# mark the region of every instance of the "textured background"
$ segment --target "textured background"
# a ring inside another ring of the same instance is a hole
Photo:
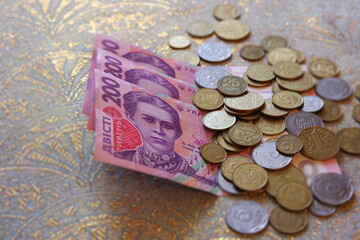
[[[187,23],[196,19],[206,19],[216,24],[211,11],[221,1],[207,0],[195,1],[165,0],[133,1],[38,0],[8,1],[1,0],[0,5],[0,219],[0,239],[229,239],[254,237],[269,239],[277,239],[289,237],[276,231],[270,226],[255,236],[240,235],[228,229],[224,221],[225,210],[237,197],[217,197],[164,180],[93,161],[94,134],[86,130],[87,117],[81,114],[82,104],[91,54],[94,33],[102,32],[165,55],[172,51],[167,45],[168,36],[185,32]],[[298,1],[245,0],[240,2],[228,1],[238,6],[242,14],[241,19],[249,24],[252,33],[249,38],[241,42],[232,43],[234,55],[227,65],[249,65],[239,57],[238,51],[244,43],[259,43],[262,38],[269,34],[283,35],[292,47],[302,50],[306,54],[308,64],[315,57],[331,58],[339,65],[342,77],[354,86],[359,83],[360,67],[360,21],[359,17],[360,5],[355,0],[339,1],[308,0]],[[340,165],[352,177],[356,192],[354,198],[329,218],[318,218],[310,215],[310,223],[306,230],[293,237],[300,239],[351,239],[358,238],[360,226],[359,201],[359,156],[352,156],[341,152],[337,156]],[[345,118],[325,126],[335,131],[345,126],[360,126],[351,117],[352,108],[358,101],[353,97],[341,103]],[[260,202],[270,211],[276,202],[263,192],[242,197]],[[196,49],[205,39],[194,39],[191,48]]]

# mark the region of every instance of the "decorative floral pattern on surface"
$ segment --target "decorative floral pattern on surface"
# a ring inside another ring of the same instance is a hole
[[[225,209],[238,199],[251,199],[263,204],[269,212],[276,202],[264,193],[241,196],[217,197],[182,186],[165,180],[118,168],[94,161],[92,154],[94,134],[86,130],[87,117],[81,114],[82,104],[93,43],[93,33],[100,32],[119,38],[166,56],[173,51],[167,44],[167,38],[175,34],[183,34],[189,22],[196,19],[206,19],[216,24],[216,20],[212,16],[212,9],[222,1],[197,1],[153,0],[145,1],[65,0],[31,0],[27,1],[0,1],[0,194],[0,239],[224,239],[251,238],[231,231],[224,222]],[[233,47],[233,57],[224,65],[250,65],[239,57],[239,50],[244,44],[251,43],[259,44],[261,39],[269,34],[278,34],[287,38],[291,46],[304,52],[308,63],[315,58],[330,58],[339,65],[342,77],[354,87],[359,84],[360,66],[359,58],[360,54],[359,4],[355,1],[285,1],[285,0],[227,1],[239,7],[242,14],[241,19],[249,25],[252,32],[250,37],[244,41],[227,43]],[[340,166],[352,177],[356,196],[347,204],[338,208],[336,214],[328,218],[318,218],[310,215],[310,223],[306,230],[293,237],[300,239],[354,239],[358,235],[359,223],[359,157],[340,152],[337,156]],[[345,118],[325,126],[336,132],[344,126],[360,126],[351,116],[352,107],[359,102],[353,96],[348,100],[340,102]],[[254,237],[279,240],[288,237],[269,226]],[[205,41],[218,39],[214,36],[205,39],[193,38],[191,48],[195,49]],[[201,61],[202,66],[210,65]]]

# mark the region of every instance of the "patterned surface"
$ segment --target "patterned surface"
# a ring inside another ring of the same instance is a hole
[[[87,118],[81,113],[94,32],[102,32],[166,55],[172,51],[167,45],[168,36],[185,32],[186,24],[193,19],[205,19],[217,23],[210,12],[220,1],[199,1],[153,0],[145,1],[51,0],[2,1],[0,3],[0,158],[0,239],[220,239],[251,238],[229,230],[224,221],[225,210],[237,197],[217,197],[160,179],[96,162],[92,156],[94,133],[85,130]],[[317,0],[289,1],[244,0],[240,1],[230,1],[238,6],[242,14],[241,19],[250,25],[252,33],[244,42],[232,43],[234,54],[226,65],[249,65],[239,57],[238,51],[244,43],[258,43],[267,34],[278,34],[287,38],[291,46],[304,52],[309,62],[315,57],[335,59],[341,70],[341,76],[354,86],[359,83],[360,67],[360,44],[359,17],[360,5],[355,1],[325,1]],[[356,195],[347,205],[339,207],[337,213],[330,218],[317,218],[310,215],[310,223],[306,231],[293,236],[298,239],[358,239],[360,226],[359,201],[359,156],[338,153],[339,165],[352,177],[356,190]],[[326,126],[334,131],[346,126],[360,126],[351,117],[352,108],[358,101],[352,97],[341,104],[345,118]],[[260,202],[270,211],[276,202],[263,192],[242,197]],[[269,226],[254,237],[270,239],[289,238]],[[192,48],[196,49],[205,39],[193,39]]]

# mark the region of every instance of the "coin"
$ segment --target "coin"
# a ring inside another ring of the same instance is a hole
[[[318,78],[329,78],[334,77],[339,74],[340,71],[337,65],[333,61],[326,59],[316,59],[316,60],[310,63],[309,69],[311,74]]]
[[[322,203],[314,198],[313,199],[312,203],[309,208],[309,209],[314,215],[322,217],[326,217],[331,215],[335,213],[336,211],[336,207]]]
[[[281,88],[277,82],[274,82],[272,85],[272,92],[275,93],[279,92],[280,91],[285,90]]]
[[[242,164],[235,168],[233,172],[233,177],[232,177],[234,185],[239,188],[246,191],[255,191],[260,189],[265,186],[268,180],[268,176],[266,170],[264,169],[260,166],[256,164],[250,163],[244,163],[246,164]]]
[[[229,128],[233,125],[234,125],[236,121],[236,117],[228,114],[225,110],[216,110],[218,111],[213,111],[208,113],[202,118],[202,122],[204,126],[210,129],[215,130],[223,130]]]
[[[196,52],[195,52],[191,50],[179,50],[170,54],[169,57],[192,65],[198,65],[200,61],[200,59]]]
[[[310,186],[313,193],[316,198],[322,202],[326,204],[335,205],[341,205],[349,201],[352,197],[354,193],[354,188],[352,184],[348,181],[346,177],[336,173],[332,173],[322,173],[315,176],[312,181]]]
[[[288,135],[284,135],[279,138],[276,143],[277,150],[281,153],[287,155],[293,155],[302,150],[303,144],[302,139],[297,136],[290,134],[286,134]]]
[[[301,153],[305,156],[317,160],[324,160],[329,159],[335,156],[338,152],[340,148],[340,144],[335,134],[331,131],[325,128],[321,127],[309,127],[301,131],[299,135],[303,142],[303,147]]]
[[[185,48],[189,46],[191,44],[191,40],[187,37],[183,35],[175,35],[177,36],[173,36],[168,39],[168,44],[173,48]]]
[[[302,76],[304,72],[299,64],[291,61],[278,61],[274,66],[274,74],[279,77],[281,78],[288,79],[296,79]]]
[[[287,182],[297,182],[304,185],[307,185],[307,180],[303,172],[291,164],[279,170],[273,171],[267,171],[268,175],[268,182],[264,189],[270,196],[275,197],[277,189],[282,185]]]
[[[317,127],[322,127],[325,125],[324,124],[320,117],[312,113],[302,112],[303,111],[300,111],[289,114],[285,120],[285,124],[288,131],[290,133],[298,136],[302,130],[307,128],[310,127],[319,126]]]
[[[245,192],[235,187],[235,185],[230,181],[226,179],[225,179],[220,170],[219,169],[216,175],[216,179],[218,184],[221,189],[227,192],[232,194],[237,195],[245,193]]]
[[[213,14],[216,19],[221,20],[231,19],[235,19],[240,17],[240,13],[236,6],[229,4],[218,4],[213,10]]]
[[[236,201],[227,209],[226,213],[225,220],[228,226],[235,231],[244,234],[252,234],[257,233],[263,230],[267,226],[269,219],[269,215],[266,209],[260,204],[254,201],[246,201]]]
[[[229,143],[232,144],[234,144],[230,139],[228,135],[228,129],[221,131],[221,134],[224,140]]]
[[[273,105],[272,100],[273,99],[265,99],[265,103],[263,107],[262,107],[260,111],[264,114],[271,117],[280,117],[285,115],[289,112],[288,111],[280,109]]]
[[[261,63],[257,63],[249,66],[246,72],[246,74],[250,79],[261,82],[266,82],[271,80],[275,78],[275,76],[273,72],[273,68],[270,66],[266,64]]]
[[[286,210],[278,206],[277,206],[270,211],[270,216],[269,220],[271,225],[277,230],[281,232],[291,234],[299,232],[306,228],[306,227],[308,223],[308,218],[306,212],[294,212]]]
[[[194,105],[201,109],[206,110],[213,110],[217,109],[223,105],[224,97],[218,90],[212,89],[204,88],[196,91],[193,95],[192,102],[193,100]]]
[[[278,83],[280,87],[281,87],[288,90],[299,92],[303,92],[309,90],[315,86],[316,82],[315,78],[310,74],[306,72],[304,72],[304,74],[299,78],[295,80],[289,80],[276,77],[276,83]]]
[[[253,61],[261,59],[265,54],[265,53],[264,49],[260,46],[256,45],[252,45],[250,44],[248,45],[244,45],[240,50],[240,56],[245,59]]]
[[[317,112],[323,108],[324,102],[320,97],[316,96],[308,95],[310,96],[303,96],[303,100],[304,102],[303,106],[301,110],[305,112]]]
[[[208,42],[198,47],[197,52],[197,53],[203,60],[211,62],[221,62],[226,60],[231,57],[232,53],[232,49],[228,45],[218,42]]]
[[[357,85],[355,89],[355,95],[358,100],[360,100],[360,85]]]
[[[208,162],[213,163],[220,163],[224,161],[226,159],[227,155],[227,154],[224,148],[223,148],[219,145],[215,143],[205,143],[200,149],[200,153],[202,158]]]
[[[335,121],[341,118],[343,115],[339,104],[334,101],[323,99],[324,105],[322,109],[318,112],[315,114],[318,116],[324,121],[331,122],[331,121]]]
[[[316,88],[315,88],[317,95],[318,95],[323,98],[331,100],[343,100],[348,98],[352,93],[352,89],[349,83],[348,83],[342,79],[338,78],[325,78],[327,79],[323,79],[316,84]]]
[[[274,141],[267,141],[254,148],[252,151],[252,155],[251,155],[254,162],[262,167],[267,169],[274,170],[280,169],[286,166],[291,162],[292,158],[292,157],[284,155],[278,152],[276,148],[276,142]]]
[[[279,187],[276,192],[276,199],[279,204],[280,205],[285,208],[292,211],[300,211],[306,208],[311,204],[312,200],[312,193],[310,189],[306,185],[296,182],[287,182],[279,186]]]
[[[218,144],[224,148],[226,150],[232,152],[239,152],[244,150],[245,148],[228,142],[224,139],[222,134],[218,134],[217,136],[217,140]]]
[[[196,20],[198,21],[194,21],[189,24],[188,23],[187,30],[188,34],[189,34],[194,37],[205,37],[211,35],[214,31],[214,25],[210,22],[202,20]]]
[[[284,131],[285,129],[285,119],[282,117],[273,118],[265,116],[260,116],[260,118],[255,121],[254,124],[261,130],[263,134],[270,135],[275,135],[280,133]]]
[[[263,87],[268,85],[272,82],[271,81],[261,82],[254,81],[249,78],[246,74],[247,73],[244,73],[243,78],[248,84],[249,85],[256,87]]]
[[[219,67],[218,67],[212,66],[214,67],[208,67],[202,68],[196,72],[194,77],[197,84],[202,87],[207,88],[216,89],[217,87],[217,83],[218,81],[221,77],[229,75],[229,73],[225,70]]]
[[[268,51],[267,60],[270,65],[274,65],[279,62],[282,61],[287,61],[296,62],[297,58],[297,56],[296,52],[289,48],[284,47],[281,47],[273,49],[269,52]]]
[[[354,119],[355,120],[360,123],[360,104],[356,105],[353,109],[352,115]]]
[[[261,46],[268,52],[278,47],[287,47],[288,44],[286,40],[283,38],[279,36],[274,35],[270,35],[261,40]]]
[[[217,139],[216,141],[217,135],[220,133],[216,132],[212,135],[212,136],[210,140],[211,143],[217,143],[218,145]]]
[[[232,176],[233,172],[237,166],[238,166],[245,163],[254,163],[251,159],[243,156],[234,156],[227,158],[221,165],[221,171],[224,177],[228,180],[232,181]]]
[[[259,118],[260,116],[260,112],[256,111],[248,115],[242,116],[238,116],[238,118],[246,121],[255,120]]]
[[[230,20],[225,20],[218,23],[215,29],[215,33],[218,37],[223,39],[232,41],[236,40],[240,40],[246,37],[250,34],[250,30],[249,26],[245,23],[241,21],[237,20],[229,19]]]
[[[272,101],[274,105],[280,108],[287,109],[287,110],[294,109],[300,107],[303,103],[303,97],[298,93],[290,91],[285,90],[275,93],[272,97]]]
[[[254,125],[253,124],[240,122],[240,123],[235,124],[234,126],[229,129],[228,134],[231,141],[238,145],[246,147],[255,145],[261,141],[262,137],[262,133],[260,129]]]
[[[222,93],[229,96],[237,96],[242,94],[247,91],[248,86],[245,80],[240,77],[232,75],[228,75],[221,78],[219,80],[217,84],[217,89]]]
[[[300,64],[301,63],[305,62],[306,59],[304,54],[300,51],[296,49],[292,49],[296,54],[297,57],[296,62]]]
[[[246,93],[240,96],[234,97],[225,97],[224,104],[229,108],[236,111],[254,111],[261,108],[262,107],[264,103],[264,99],[260,94],[252,92],[246,92]]]
[[[360,128],[352,127],[347,127],[349,128],[344,128],[339,131],[336,135],[339,140],[340,144],[340,148],[344,151],[353,154],[360,154],[360,142],[359,144],[360,136]]]

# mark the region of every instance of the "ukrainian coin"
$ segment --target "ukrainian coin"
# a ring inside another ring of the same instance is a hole
[[[243,113],[239,112],[229,109],[226,105],[223,106],[225,110],[226,111],[231,114],[234,115],[239,115]]]
[[[250,32],[250,30],[249,26],[245,23],[238,20],[228,19],[230,20],[225,20],[218,23],[215,29],[215,33],[218,37],[223,39],[232,41],[235,40],[239,40],[244,38],[248,36]]]
[[[261,63],[257,63],[249,66],[246,72],[246,75],[252,80],[258,81],[261,82],[265,82],[270,81],[275,78],[275,76],[273,72],[273,68],[270,66],[266,64]]]
[[[220,163],[224,161],[226,159],[227,155],[227,154],[224,148],[223,148],[219,145],[215,143],[205,143],[200,149],[200,153],[202,158],[208,162],[213,163]]]
[[[280,117],[285,115],[289,112],[288,111],[280,109],[273,105],[272,100],[273,99],[265,99],[265,103],[263,107],[262,107],[260,111],[264,114],[271,117]]]
[[[304,62],[305,62],[306,59],[304,54],[300,51],[296,49],[292,49],[296,54],[297,57],[296,62],[300,64]]]
[[[262,107],[264,103],[264,99],[260,94],[252,92],[246,92],[246,93],[240,96],[234,97],[225,97],[224,104],[229,108],[236,111],[244,111],[242,112],[250,111],[254,111],[261,108]]]
[[[206,110],[213,110],[217,109],[223,105],[224,97],[220,92],[214,89],[210,89],[204,88],[196,91],[193,95],[193,101],[194,105],[201,109]]]
[[[263,134],[270,135],[275,135],[280,133],[284,131],[285,129],[285,119],[282,117],[273,118],[265,116],[260,116],[260,118],[255,121],[254,124],[261,130]]]
[[[236,167],[242,164],[249,163],[254,163],[251,159],[243,156],[234,156],[227,158],[221,165],[221,172],[224,177],[228,180],[232,181],[232,174]]]
[[[189,24],[188,23],[187,30],[188,34],[189,34],[194,37],[205,37],[211,35],[214,31],[214,25],[210,22],[202,20],[196,20],[198,21],[194,21]]]
[[[348,98],[352,93],[352,89],[349,83],[348,83],[342,79],[338,78],[327,78],[318,82],[315,89],[317,94],[318,95],[323,98],[331,100],[343,100]]]
[[[217,84],[217,89],[222,93],[229,96],[237,96],[242,94],[247,91],[248,86],[245,80],[237,76],[232,75],[228,75],[221,78],[219,80]]]
[[[299,92],[303,92],[309,90],[315,86],[316,82],[315,78],[310,74],[306,72],[304,72],[304,74],[299,78],[295,80],[288,80],[277,77],[276,78],[276,83],[278,83],[280,87],[281,87],[288,90]]]
[[[271,50],[268,54],[267,56],[267,60],[270,65],[274,65],[279,62],[282,61],[287,61],[296,62],[297,58],[297,56],[296,52],[289,48],[283,47],[279,47],[281,48],[276,48]]]
[[[303,103],[303,97],[298,93],[290,91],[285,90],[283,91],[278,92],[274,94],[273,93],[272,100],[273,104],[278,107],[284,109],[291,110],[289,109],[294,109],[300,107]]]
[[[228,133],[230,140],[238,145],[246,147],[255,145],[261,141],[262,137],[262,133],[260,129],[254,125],[253,124],[240,122],[240,123],[235,124],[234,126],[229,129]]]
[[[248,115],[242,116],[238,116],[238,118],[246,121],[255,120],[259,118],[260,116],[260,112],[256,111]]]
[[[321,127],[310,127],[301,131],[299,135],[303,142],[303,147],[301,151],[304,156],[317,160],[324,160],[329,159],[335,156],[338,152],[340,148],[340,144],[335,134],[331,131],[325,128]]]
[[[304,72],[303,71],[300,65],[297,63],[289,61],[279,61],[281,62],[277,62],[274,66],[274,74],[279,77],[281,78],[288,79],[296,79],[302,76]]]
[[[352,127],[347,127],[349,128],[344,128],[340,130],[337,134],[337,139],[338,137],[340,144],[340,148],[344,151],[353,154],[360,154],[360,142],[359,144],[360,136],[360,128]]]
[[[354,193],[354,189],[353,185],[349,182],[347,178],[343,176],[336,173],[322,173],[315,176],[312,181],[310,186],[313,193],[316,198],[322,202],[326,204],[333,205],[341,205],[349,201],[352,197]]]
[[[315,114],[318,116],[324,121],[331,122],[331,121],[335,121],[341,118],[343,115],[339,104],[334,101],[323,99],[324,105],[322,109],[318,112]]]
[[[211,143],[217,143],[218,145],[217,139],[216,141],[217,135],[220,133],[216,132],[212,135],[212,136],[210,140]]]
[[[229,73],[225,70],[219,67],[212,66],[214,67],[208,67],[202,68],[195,73],[195,77],[194,77],[197,84],[202,87],[207,88],[216,89],[217,87],[217,83],[218,81],[221,77],[229,75]]]
[[[232,49],[228,45],[218,42],[208,42],[198,47],[197,52],[198,54],[203,60],[211,62],[221,62],[226,60],[231,57],[232,53]]]
[[[307,186],[307,180],[303,172],[294,166],[293,165],[289,165],[279,170],[273,171],[267,171],[268,175],[268,182],[264,189],[270,196],[275,197],[277,189],[282,185],[287,182],[297,182],[306,186]]]
[[[224,130],[221,132],[221,134],[222,136],[225,141],[229,143],[233,144],[233,143],[230,139],[228,135],[228,129]]]
[[[286,166],[291,162],[292,158],[292,157],[284,155],[278,152],[276,148],[276,142],[274,141],[267,141],[254,148],[252,151],[252,158],[254,162],[262,167],[267,169],[274,170],[280,169]]]
[[[261,42],[261,46],[268,52],[272,50],[273,49],[280,47],[287,47],[288,44],[286,40],[283,38],[279,36],[273,35],[272,35],[265,37]]]
[[[238,146],[234,144],[228,143],[230,142],[225,141],[225,139],[224,139],[222,134],[218,134],[217,137],[217,141],[220,146],[221,146],[226,150],[232,152],[239,152],[244,150],[246,148],[239,146]]]
[[[277,230],[281,232],[291,234],[299,232],[306,228],[306,227],[308,223],[308,218],[306,212],[295,212],[289,211],[284,209],[279,206],[277,206],[270,212],[270,216],[269,220],[271,225]]]
[[[337,65],[333,61],[326,59],[316,59],[316,60],[310,63],[309,69],[312,75],[313,74],[315,77],[320,78],[329,78],[334,77],[339,74],[340,71]]]
[[[226,213],[225,220],[228,226],[235,231],[244,234],[252,234],[257,233],[263,230],[267,226],[269,219],[269,215],[266,209],[260,204],[254,201],[236,201],[227,209]]]
[[[355,95],[358,100],[360,100],[360,85],[357,85],[355,89]]]
[[[272,85],[272,92],[275,93],[279,92],[280,91],[285,90],[281,88],[277,82],[274,82]]]
[[[312,200],[312,194],[311,190],[306,186],[308,185],[301,184],[297,182],[288,182],[283,184],[277,189],[276,194],[276,199],[279,204],[280,205],[285,208],[292,211],[300,211],[306,208],[311,204]]]
[[[320,97],[316,96],[308,95],[310,96],[304,96],[303,98],[304,102],[303,106],[301,110],[305,112],[317,112],[323,108],[324,104],[324,102]]]
[[[265,141],[266,142],[270,141],[271,142],[276,142],[278,138],[276,137],[272,137],[274,138],[270,138]]]
[[[214,8],[213,13],[214,17],[219,20],[234,19],[238,18],[240,17],[240,13],[236,6],[228,4],[219,4]]]
[[[261,82],[251,80],[246,74],[247,73],[244,73],[243,78],[248,84],[249,85],[256,87],[263,87],[268,85],[272,82],[271,81]]]
[[[312,113],[302,112],[303,111],[300,111],[289,114],[285,120],[285,124],[288,131],[290,133],[298,136],[302,130],[307,128],[316,126],[319,127],[324,127],[324,124],[320,117]]]
[[[188,37],[181,35],[177,35],[169,38],[168,43],[172,48],[184,48],[188,47],[191,43],[191,41]]]
[[[353,109],[352,115],[354,119],[355,120],[360,123],[360,104],[356,105]]]
[[[217,182],[220,188],[225,191],[232,194],[237,195],[242,194],[245,192],[241,190],[236,188],[234,184],[230,181],[226,179],[225,179],[220,170],[217,173],[216,178],[217,176]]]
[[[302,139],[297,136],[290,134],[286,134],[288,135],[284,135],[279,138],[276,143],[277,150],[281,153],[287,155],[293,155],[302,150],[303,144]]]
[[[179,50],[170,54],[169,57],[192,65],[198,65],[200,61],[200,59],[196,52],[195,52],[191,50]]]
[[[265,53],[264,49],[260,46],[256,45],[252,45],[251,44],[243,46],[240,50],[240,56],[245,59],[253,61],[261,59],[265,54]]]
[[[239,188],[246,191],[255,191],[260,189],[265,186],[268,180],[268,176],[266,170],[260,166],[253,163],[247,163],[240,165],[233,170],[233,175],[232,177],[234,185]]]
[[[202,122],[204,126],[210,129],[215,130],[223,130],[229,128],[233,125],[234,125],[236,121],[236,117],[228,114],[225,110],[216,110],[218,111],[213,111],[208,113],[202,118]]]
[[[312,203],[309,208],[309,209],[314,215],[322,217],[326,217],[331,215],[335,213],[336,212],[336,208],[335,206],[327,205],[326,204],[322,203],[314,198],[313,199]]]

